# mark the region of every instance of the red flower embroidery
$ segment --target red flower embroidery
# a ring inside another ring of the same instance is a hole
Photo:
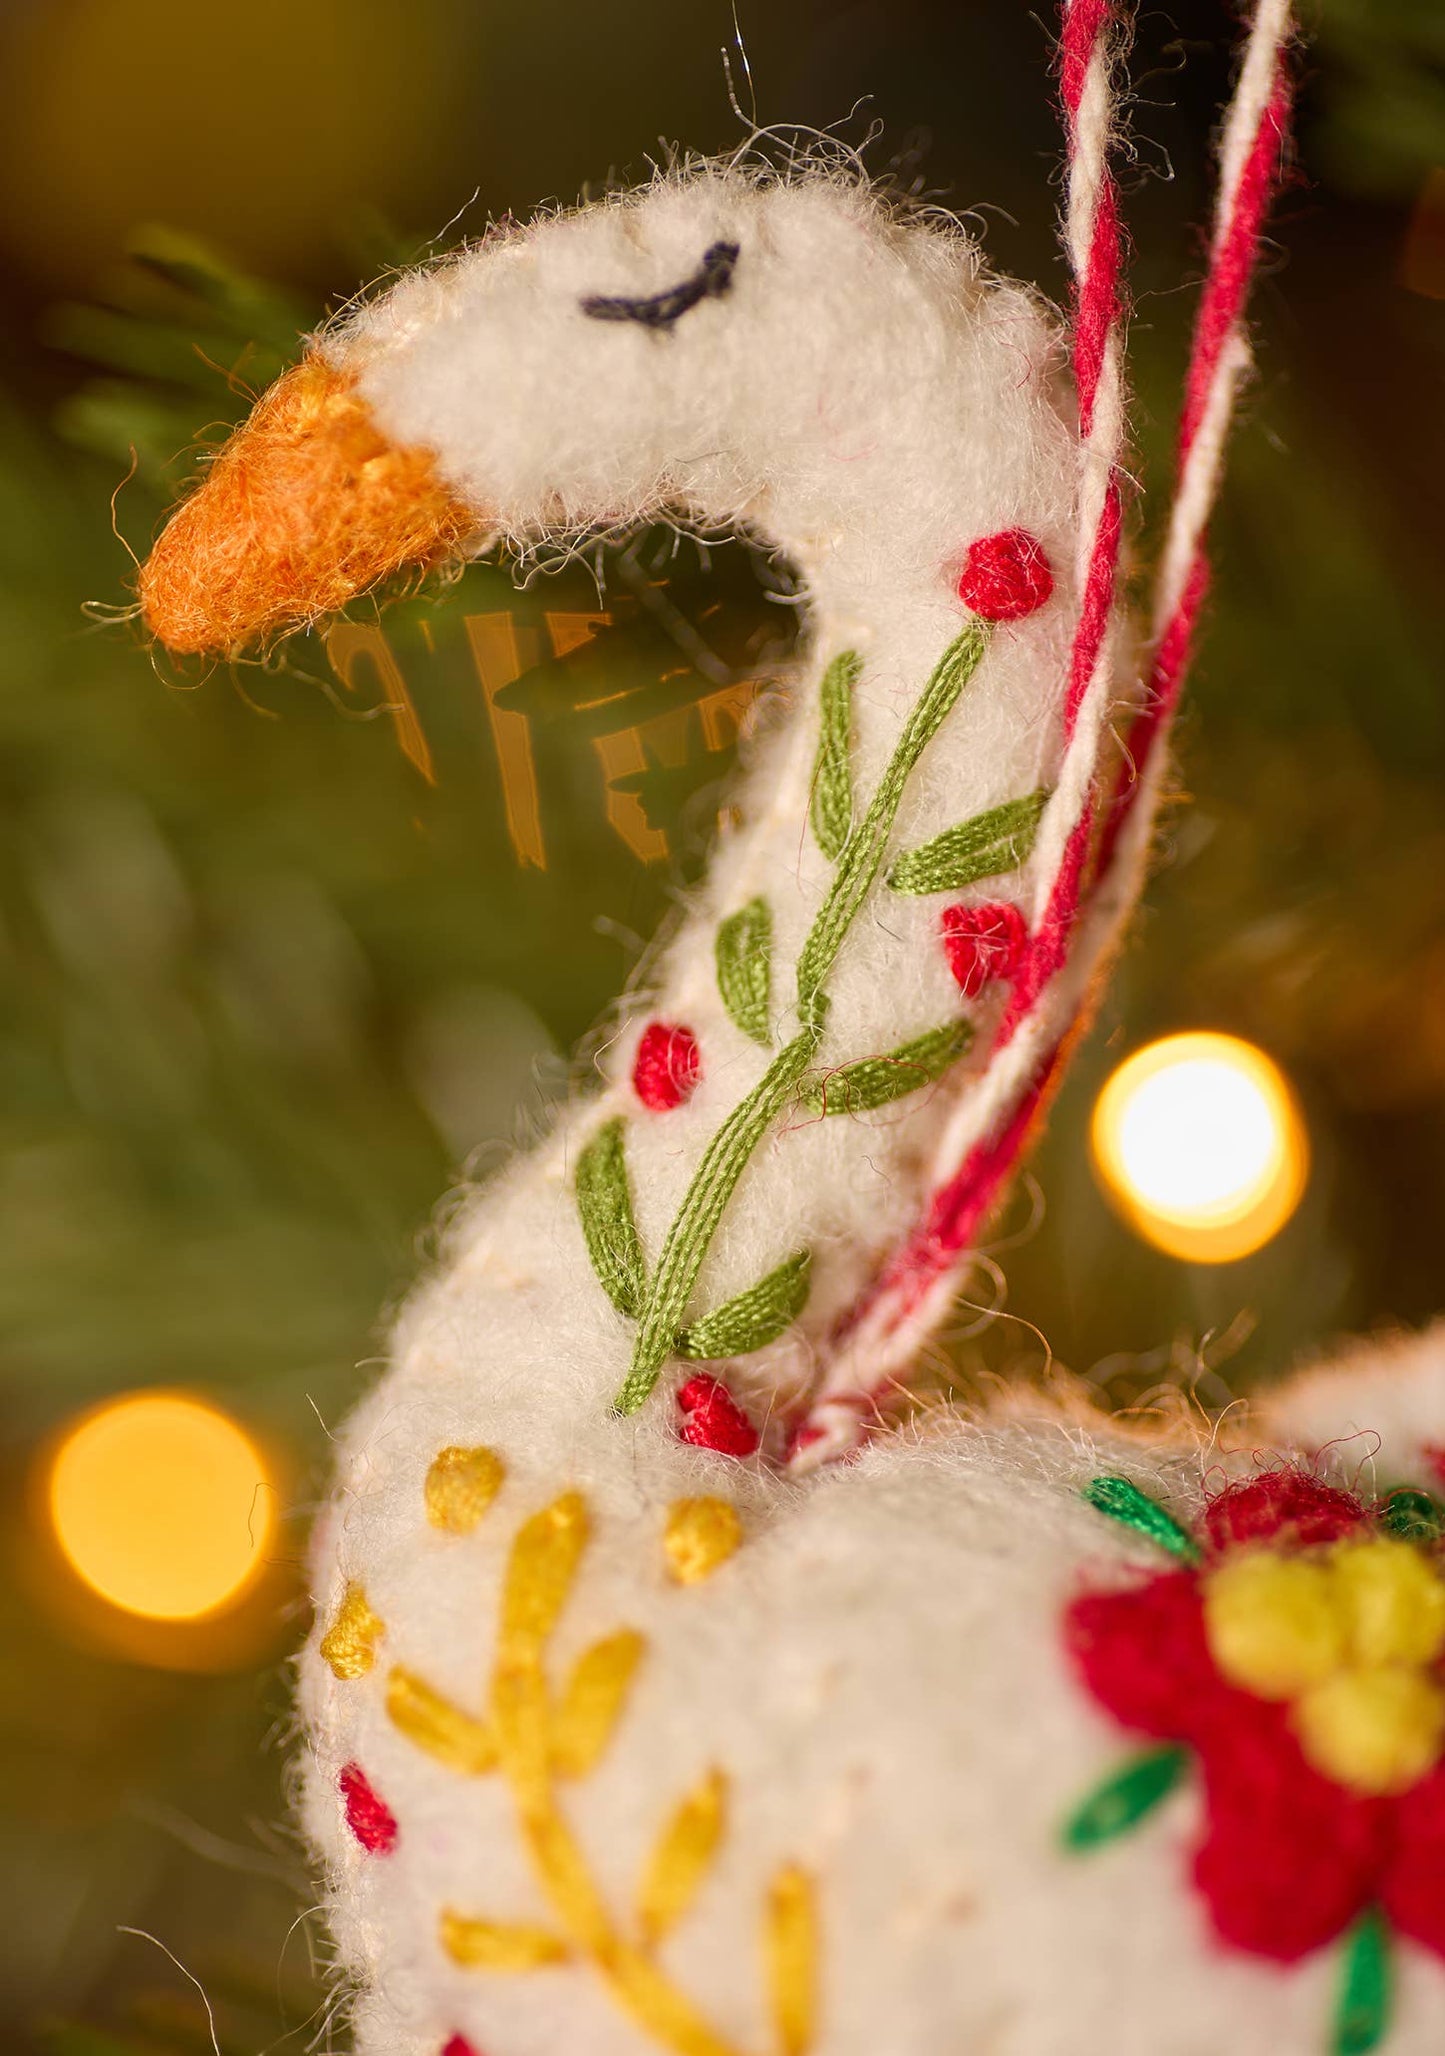
[[[633,1085],[641,1102],[652,1111],[669,1111],[689,1099],[699,1080],[701,1068],[700,1052],[696,1038],[689,1028],[653,1020],[643,1031],[634,1060]]]
[[[951,904],[943,909],[940,920],[944,951],[952,974],[965,998],[976,998],[992,980],[1012,978],[1019,969],[1029,940],[1026,924],[1019,908],[1008,902],[991,902],[978,905]]]
[[[1290,1467],[1220,1491],[1207,1505],[1198,1539],[1124,1478],[1097,1478],[1087,1490],[1093,1505],[1170,1550],[1182,1567],[1076,1598],[1065,1616],[1065,1643],[1080,1681],[1118,1723],[1161,1744],[1110,1777],[1071,1818],[1065,1837],[1073,1848],[1089,1847],[1136,1823],[1195,1764],[1202,1788],[1204,1822],[1192,1872],[1218,1938],[1234,1948],[1292,1962],[1353,1928],[1335,2045],[1361,2051],[1377,2046],[1388,2019],[1388,1930],[1445,1955],[1445,1516],[1427,1494],[1404,1488],[1373,1504]]]
[[[1016,527],[973,540],[967,550],[956,588],[965,605],[982,618],[994,622],[1013,622],[1027,617],[1047,603],[1055,585],[1049,560],[1038,539],[1025,529]]]
[[[338,1780],[347,1824],[358,1842],[370,1853],[387,1855],[395,1848],[399,1834],[398,1821],[358,1763],[352,1762],[343,1767]]]

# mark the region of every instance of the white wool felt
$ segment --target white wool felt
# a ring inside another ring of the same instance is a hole
[[[796,1027],[793,967],[834,874],[808,827],[822,668],[843,649],[859,653],[852,774],[866,805],[930,672],[965,620],[953,583],[971,540],[1022,525],[1048,550],[1058,591],[1037,615],[996,631],[982,664],[910,777],[889,843],[891,854],[1053,779],[1072,621],[1073,451],[1054,326],[1027,293],[984,277],[974,247],[951,224],[895,218],[858,184],[812,178],[791,185],[709,172],[504,236],[401,285],[323,340],[396,441],[426,445],[485,526],[521,545],[673,512],[704,527],[745,525],[789,551],[810,592],[810,648],[738,795],[742,817],[603,1061],[604,1089],[467,1209],[445,1265],[403,1313],[387,1373],[339,1436],[339,1480],[316,1534],[317,1635],[301,1660],[307,1830],[325,1862],[339,1960],[355,1987],[359,2056],[438,2056],[459,2035],[476,2055],[937,2056],[947,2050],[1271,2053],[1320,2045],[1334,1970],[1326,1953],[1291,1971],[1217,1949],[1187,1880],[1198,1793],[1182,1788],[1138,1835],[1085,1861],[1061,1852],[1059,1822],[1128,1746],[1066,1672],[1059,1620],[1078,1584],[1154,1557],[1084,1503],[1079,1488],[1099,1470],[1123,1470],[1188,1517],[1207,1461],[1187,1436],[1157,1449],[1050,1412],[988,1425],[948,1416],[881,1442],[850,1467],[800,1482],[680,1442],[671,1361],[652,1400],[624,1420],[611,1412],[634,1339],[588,1262],[573,1183],[579,1151],[604,1121],[621,1116],[642,1248],[655,1256],[708,1143],[770,1061],[724,1011],[713,962],[718,922],[761,894],[772,908],[774,1048]],[[743,1290],[802,1245],[813,1250],[813,1295],[787,1338],[721,1369],[759,1423],[815,1379],[838,1316],[915,1212],[941,1126],[980,1085],[968,1059],[943,1083],[866,1117],[781,1120],[753,1153],[698,1273],[689,1319]],[[516,1706],[537,1684],[523,1659],[497,1669],[508,1562],[526,1523],[570,1492],[582,1496],[590,1535],[544,1649],[553,1701],[582,1652],[626,1627],[646,1644],[609,1748],[588,1773],[558,1786]],[[891,894],[879,878],[838,954],[820,1063],[890,1050],[963,1010],[938,942],[939,898]],[[619,1936],[636,1945],[638,1883],[665,1822],[712,1771],[727,1779],[726,1827],[675,1930],[646,1949],[649,2002],[616,1969]],[[813,1882],[822,2006],[814,2029],[775,2031],[761,1951],[764,1906],[792,1865]],[[511,1740],[507,1764],[466,1775],[423,1749],[387,1710],[397,1670]],[[583,298],[670,289],[720,240],[739,246],[734,283],[661,334],[587,317]],[[742,1546],[703,1583],[678,1585],[662,1552],[668,1509],[698,1495],[725,1498],[742,1519]],[[702,1081],[686,1106],[648,1113],[628,1082],[644,1009],[698,1037]],[[474,1529],[447,1533],[427,1518],[427,1471],[444,1448],[493,1451],[506,1481]],[[447,1912],[551,1937],[567,1958],[528,1969],[461,1968],[442,1944]],[[1445,1985],[1419,1952],[1403,1952],[1391,2050],[1407,2056],[1434,2046]],[[346,1828],[339,1781],[356,1764],[397,1823],[394,1848],[368,1852]],[[368,1646],[337,1668],[321,1652],[349,1594],[365,1593]],[[1026,868],[961,896],[1036,903],[1041,880]],[[985,1047],[992,996],[973,1003]]]
[[[1311,1454],[1329,1449],[1341,1463],[1356,1466],[1382,1490],[1403,1482],[1439,1488],[1445,1473],[1445,1325],[1444,1321],[1415,1336],[1387,1334],[1348,1344],[1326,1363],[1286,1381],[1261,1399],[1257,1411],[1263,1430],[1272,1437]]]
[[[948,1416],[878,1442],[857,1463],[796,1484],[689,1450],[645,1428],[591,1448],[580,1433],[541,1449],[518,1421],[518,1380],[496,1393],[493,1347],[466,1316],[486,1303],[475,1286],[421,1326],[386,1397],[368,1407],[325,1545],[341,1576],[361,1578],[384,1629],[373,1674],[345,1682],[308,1657],[303,1692],[311,1739],[305,1820],[332,1878],[331,1916],[343,1964],[359,1979],[358,2046],[363,2056],[437,2056],[452,2033],[492,2056],[629,2056],[674,2045],[639,2026],[585,1959],[518,1973],[456,1968],[437,1940],[441,1910],[548,1927],[553,1913],[523,1849],[515,1807],[497,1777],[465,1778],[426,1757],[385,1717],[383,1675],[400,1664],[473,1713],[485,1713],[506,1555],[521,1524],[567,1484],[585,1496],[593,1527],[548,1665],[558,1686],[583,1648],[625,1626],[643,1634],[647,1651],[610,1751],[561,1801],[609,1915],[628,1932],[648,1853],[679,1800],[715,1769],[729,1779],[728,1829],[698,1897],[661,1950],[667,1975],[731,2052],[771,2050],[761,1949],[762,1906],[779,1867],[797,1863],[816,1881],[821,1947],[820,2050],[834,2056],[936,2056],[942,2048],[994,2047],[1027,2056],[1105,2049],[1141,2056],[1322,2049],[1338,1966],[1328,1950],[1291,1969],[1219,1949],[1189,1879],[1200,1818],[1196,1780],[1124,1842],[1084,1857],[1060,1849],[1062,1821],[1132,1745],[1067,1674],[1060,1616],[1077,1589],[1159,1567],[1158,1552],[1090,1509],[1079,1488],[1099,1472],[1125,1473],[1188,1521],[1231,1464],[1182,1436],[1165,1448],[1043,1411],[992,1427]],[[438,1535],[422,1514],[425,1461],[435,1447],[484,1438],[508,1457],[508,1481],[470,1537]],[[705,1585],[679,1588],[665,1577],[661,1542],[668,1505],[698,1491],[724,1494],[743,1515],[742,1547]],[[1423,1952],[1404,1951],[1390,2049],[1414,2056],[1436,2048],[1445,1975]],[[346,1833],[335,1780],[343,1763],[359,1761],[401,1823],[391,1854],[367,1855]]]
[[[808,655],[762,733],[737,799],[743,826],[716,850],[709,876],[601,1064],[611,1089],[559,1132],[552,1159],[570,1156],[589,1129],[622,1112],[643,1246],[657,1251],[708,1141],[796,1027],[793,966],[835,872],[808,827],[823,669],[843,650],[858,652],[852,761],[857,813],[869,801],[932,668],[968,619],[954,586],[970,542],[1021,525],[1045,546],[1058,590],[1038,615],[997,628],[984,662],[910,776],[889,844],[890,856],[1054,780],[1071,628],[1075,467],[1057,329],[1031,294],[985,276],[976,247],[951,222],[896,216],[861,182],[812,175],[790,182],[707,170],[498,237],[442,267],[413,275],[322,341],[334,360],[354,371],[381,427],[400,442],[431,447],[446,481],[477,507],[479,524],[516,543],[634,525],[664,511],[706,529],[744,526],[784,549],[798,567],[809,597]],[[940,910],[950,899],[1036,901],[1042,886],[1031,865],[958,894],[898,895],[877,881],[827,982],[830,1011],[817,1076],[973,1014],[976,1050],[937,1085],[869,1115],[783,1120],[754,1153],[699,1276],[693,1314],[743,1291],[805,1244],[815,1255],[809,1306],[789,1343],[739,1367],[762,1400],[809,1375],[835,1323],[883,1252],[912,1225],[950,1109],[976,1095],[1001,987],[965,1008],[940,946]],[[735,1027],[719,998],[713,948],[720,921],[761,894],[773,917],[773,1048],[764,1050]],[[698,1036],[703,1078],[691,1102],[661,1118],[640,1114],[628,1081],[643,1009]],[[694,274],[705,251],[724,240],[739,248],[731,290],[692,309],[668,333],[588,317],[590,295],[652,295]],[[597,1367],[599,1400],[615,1390],[626,1360],[613,1349]]]

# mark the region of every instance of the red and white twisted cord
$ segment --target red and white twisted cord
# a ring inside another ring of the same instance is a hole
[[[1149,691],[1133,725],[1100,856],[1101,870],[1112,865],[1124,826],[1136,815],[1146,836],[1165,766],[1167,733],[1180,696],[1208,583],[1205,537],[1222,475],[1224,445],[1241,381],[1251,366],[1251,353],[1242,318],[1257,261],[1265,213],[1275,188],[1288,140],[1292,95],[1288,56],[1293,26],[1291,0],[1259,0],[1220,147],[1220,176],[1207,275],[1196,320],[1180,424],[1175,495],[1156,581]]]
[[[1062,1070],[1065,1049],[1085,1017],[1090,989],[1138,895],[1171,716],[1182,685],[1207,579],[1203,536],[1217,491],[1228,422],[1249,355],[1241,318],[1288,125],[1290,0],[1260,0],[1222,142],[1220,186],[1211,254],[1185,387],[1177,486],[1158,580],[1149,693],[1131,730],[1127,766],[1109,799],[1091,886],[1085,876],[1098,810],[1097,773],[1110,710],[1111,630],[1122,532],[1124,246],[1110,158],[1117,117],[1116,72],[1125,37],[1114,0],[1064,0],[1060,50],[1061,92],[1069,141],[1065,239],[1075,283],[1073,350],[1081,446],[1078,582],[1081,606],[1071,651],[1063,720],[1065,747],[1060,776],[1036,844],[1040,885],[1028,953],[1014,985],[980,1089],[961,1106],[939,1148],[934,1188],[918,1227],[841,1325],[832,1362],[794,1441],[793,1464],[803,1469],[844,1455],[864,1437],[906,1366],[952,1305],[957,1281]]]

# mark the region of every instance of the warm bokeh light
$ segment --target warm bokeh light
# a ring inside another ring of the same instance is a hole
[[[1295,1209],[1304,1189],[1308,1166],[1307,1134],[1293,1094],[1278,1067],[1261,1050],[1235,1037],[1215,1032],[1192,1032],[1164,1038],[1133,1053],[1110,1077],[1095,1106],[1092,1134],[1095,1161],[1106,1187],[1138,1232],[1165,1252],[1193,1262],[1226,1262],[1251,1254],[1276,1234]]]
[[[272,1523],[272,1496],[261,1453],[231,1418],[206,1403],[169,1392],[147,1392],[125,1396],[89,1414],[68,1433],[54,1460],[49,1483],[49,1512],[63,1554],[86,1584],[116,1607],[155,1620],[189,1620],[209,1614],[236,1596],[257,1569]]]

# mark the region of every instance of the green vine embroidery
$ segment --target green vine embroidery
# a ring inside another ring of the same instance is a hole
[[[808,1085],[800,1096],[800,1106],[808,1113],[821,1116],[852,1115],[884,1106],[941,1079],[972,1043],[973,1029],[969,1022],[958,1019],[883,1054],[838,1067]]]
[[[645,1260],[635,1224],[624,1147],[624,1121],[618,1116],[601,1127],[582,1150],[575,1173],[576,1194],[584,1237],[593,1269],[617,1311],[634,1318],[640,1313],[646,1289]]]
[[[796,1010],[800,1026],[712,1136],[669,1228],[650,1278],[633,1218],[620,1119],[600,1130],[578,1160],[578,1199],[589,1255],[615,1307],[638,1322],[631,1363],[614,1405],[628,1415],[646,1402],[669,1355],[721,1357],[745,1354],[777,1338],[806,1305],[811,1254],[801,1251],[744,1293],[684,1328],[684,1316],[701,1268],[744,1169],[775,1120],[798,1103],[819,1113],[854,1112],[886,1104],[939,1078],[968,1046],[973,1031],[967,1022],[950,1023],[882,1056],[864,1058],[810,1083],[828,1016],[827,982],[840,950],[880,872],[909,776],[977,669],[989,645],[990,625],[972,619],[945,651],[915,704],[871,801],[857,819],[850,761],[852,689],[862,666],[855,652],[846,652],[830,665],[824,679],[822,729],[811,817],[820,845],[835,861],[834,877],[800,952],[796,970]],[[730,1017],[746,1035],[766,1046],[772,1035],[772,921],[767,903],[758,897],[720,923],[716,944],[718,989]],[[955,837],[992,825],[970,845],[978,862],[985,848],[1011,851],[1006,868],[1023,859],[1044,800],[1034,794],[949,833]]]
[[[682,1331],[677,1340],[677,1354],[692,1360],[719,1360],[753,1353],[779,1337],[801,1312],[808,1298],[812,1253],[806,1249],[799,1251],[749,1289]]]
[[[719,993],[730,1017],[742,1032],[765,1047],[770,1041],[772,926],[771,913],[766,901],[759,896],[721,923],[716,937],[715,956]]]
[[[1046,788],[1005,803],[945,831],[897,859],[887,876],[890,887],[899,893],[922,894],[955,891],[1021,866],[1032,850],[1041,817],[1050,795]]]
[[[852,826],[853,802],[850,758],[853,690],[863,665],[858,653],[849,650],[832,659],[821,681],[821,731],[810,805],[810,817],[819,849],[831,860],[838,859]]]

